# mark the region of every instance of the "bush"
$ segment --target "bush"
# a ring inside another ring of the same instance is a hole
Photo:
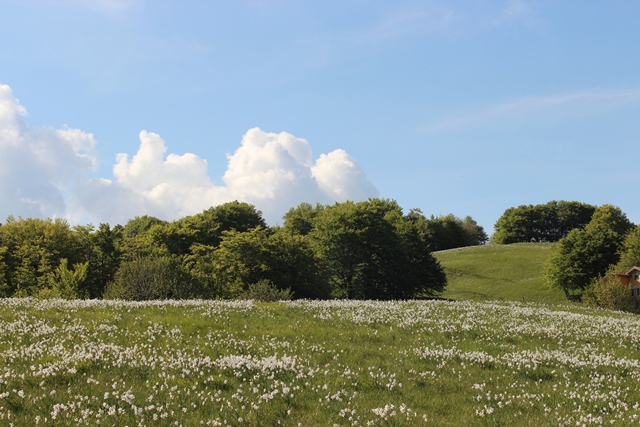
[[[634,313],[640,313],[640,302],[631,293],[630,288],[622,283],[616,275],[612,273],[593,281],[583,294],[582,301],[587,305],[612,310],[616,310]]]
[[[286,300],[292,300],[293,295],[289,289],[279,289],[269,280],[264,279],[249,285],[248,289],[242,294],[242,299],[251,299],[264,302],[270,302]]]
[[[191,276],[186,272],[177,258],[166,256],[153,258],[140,258],[129,261],[123,262],[115,275],[113,282],[108,285],[104,295],[105,299],[147,300],[162,299],[183,299],[197,297]]]
[[[68,263],[67,259],[62,259],[59,266],[55,270],[49,277],[50,288],[40,290],[37,296],[41,298],[84,299],[88,298],[88,292],[82,289],[82,285],[87,276],[87,270],[89,263],[75,264],[72,269],[68,269]]]

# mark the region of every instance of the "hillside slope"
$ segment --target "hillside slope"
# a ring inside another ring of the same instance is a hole
[[[559,289],[548,290],[543,283],[544,264],[549,255],[552,244],[538,243],[520,243],[508,245],[492,245],[469,247],[441,251],[433,253],[445,269],[449,285],[441,297],[454,300],[501,300],[529,301],[549,303],[567,303],[563,293]]]

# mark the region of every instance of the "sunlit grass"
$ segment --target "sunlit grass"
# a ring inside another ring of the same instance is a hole
[[[544,264],[550,254],[551,244],[539,243],[520,243],[508,245],[492,245],[469,247],[436,252],[434,254],[444,268],[447,275],[448,285],[441,297],[456,300],[503,300],[554,303],[567,303],[562,290],[546,288],[543,282]]]
[[[342,301],[259,304],[247,301],[225,302],[204,301],[133,303],[97,301],[47,301],[0,299],[0,425],[30,426],[39,425],[171,426],[224,425],[305,426],[420,425],[453,426],[628,425],[636,422],[640,412],[638,383],[640,379],[640,320],[630,315],[558,306],[552,309],[538,304],[429,301],[390,302]]]

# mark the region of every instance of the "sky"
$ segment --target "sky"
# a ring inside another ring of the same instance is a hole
[[[300,203],[330,203],[379,197],[396,200],[404,209],[419,208],[425,215],[471,216],[489,232],[506,208],[561,199],[619,206],[633,222],[640,223],[639,174],[636,167],[640,133],[640,1],[536,1],[530,0],[452,1],[296,1],[236,0],[232,1],[98,0],[0,0],[0,217],[64,217],[72,224],[125,223],[128,219],[147,214],[171,221],[232,200],[250,202],[262,211],[269,225],[281,224],[284,212]]]

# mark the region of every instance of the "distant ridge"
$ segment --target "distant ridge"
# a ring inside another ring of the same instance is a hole
[[[567,303],[564,295],[560,289],[547,289],[543,282],[544,264],[550,254],[553,243],[518,243],[507,245],[492,245],[476,246],[440,251],[433,253],[445,269],[449,285],[441,297],[454,300],[507,300],[550,303]]]

